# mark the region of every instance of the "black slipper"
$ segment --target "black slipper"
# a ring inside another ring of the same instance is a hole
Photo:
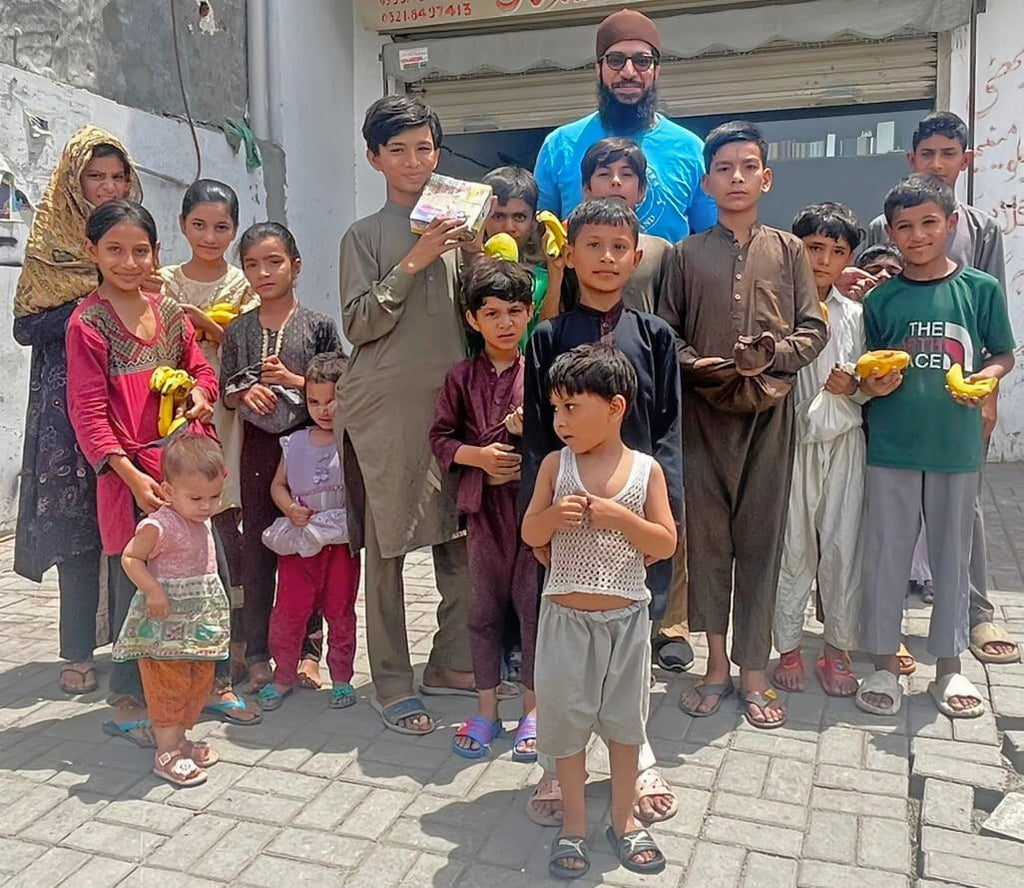
[[[656,663],[660,668],[676,673],[684,673],[692,667],[694,660],[694,653],[688,640],[680,638],[666,638],[657,642],[655,648]]]
[[[663,871],[666,864],[666,859],[654,841],[648,830],[642,828],[624,833],[622,837],[617,837],[614,830],[610,825],[606,831],[606,836],[618,858],[621,865],[629,871],[639,874],[655,874]],[[633,860],[633,856],[644,851],[655,851],[654,859],[646,863],[639,863]]]
[[[585,837],[579,836],[560,836],[552,843],[549,861],[549,873],[556,878],[565,879],[578,879],[587,873],[590,867],[589,850]],[[570,868],[561,864],[562,860],[582,861],[584,865],[578,868]]]

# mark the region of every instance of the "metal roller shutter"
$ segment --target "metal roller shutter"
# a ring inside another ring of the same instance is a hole
[[[881,41],[848,40],[813,46],[783,46],[739,54],[726,54],[663,62],[659,83],[662,108],[671,117],[681,117],[926,99],[935,97],[937,73],[937,41],[934,35]],[[590,67],[583,70],[428,80],[410,86],[410,91],[421,93],[440,116],[446,132],[482,132],[557,126],[592,111],[595,104],[594,70]]]

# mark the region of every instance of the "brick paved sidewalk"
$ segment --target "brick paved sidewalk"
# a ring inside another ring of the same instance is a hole
[[[0,543],[0,808],[0,884],[30,888],[265,886],[485,886],[499,888],[554,884],[545,873],[552,831],[534,826],[522,812],[539,769],[510,762],[510,737],[497,740],[493,759],[469,763],[448,752],[453,727],[470,711],[471,700],[441,699],[429,703],[442,728],[427,738],[409,738],[385,731],[369,705],[363,638],[355,678],[360,704],[344,712],[328,709],[328,693],[298,692],[260,726],[248,728],[205,722],[196,730],[214,742],[223,759],[204,787],[177,792],[150,775],[151,753],[102,734],[102,694],[69,700],[56,687],[56,577],[35,588],[11,573],[11,542]],[[1022,883],[1024,844],[980,834],[983,821],[1005,792],[1023,785],[1001,752],[1024,764],[1023,666],[984,669],[968,655],[965,672],[991,696],[998,714],[955,724],[938,714],[925,689],[934,671],[922,652],[928,610],[912,600],[906,623],[911,649],[923,658],[900,716],[893,719],[866,717],[850,701],[825,698],[813,678],[807,693],[789,696],[789,726],[770,733],[748,727],[730,703],[715,717],[695,721],[678,710],[677,700],[692,678],[660,680],[652,693],[650,735],[664,776],[679,796],[679,814],[653,830],[670,862],[665,874],[645,880],[616,866],[601,834],[608,803],[607,760],[599,744],[590,756],[593,867],[585,884],[768,888],[932,888],[948,884],[1008,888]],[[1016,638],[1024,639],[1024,465],[995,465],[986,471],[991,595]],[[422,663],[429,648],[436,600],[428,556],[417,553],[407,560],[409,631],[414,657]],[[501,710],[507,727],[514,727],[516,704],[508,701]],[[818,647],[820,627],[809,623],[808,645]],[[110,669],[107,652],[100,659],[101,685]],[[706,650],[698,643],[698,671]]]

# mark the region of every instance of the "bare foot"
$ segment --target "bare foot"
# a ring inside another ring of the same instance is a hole
[[[654,860],[656,856],[655,852],[651,850],[637,852],[629,855],[630,860],[637,864],[644,865]],[[643,828],[633,817],[629,817],[624,830],[621,834],[616,833],[617,837],[630,833]]]
[[[422,683],[427,687],[456,688],[464,690],[476,690],[474,672],[465,672],[435,666],[428,664],[424,671]]]
[[[990,641],[982,645],[982,649],[988,654],[992,656],[1005,656],[1013,654],[1017,652],[1017,645],[1012,642],[1004,641]]]
[[[769,687],[766,677],[766,673],[762,670],[751,670],[741,669],[741,685],[747,697],[745,703],[747,713],[750,720],[759,724],[774,724],[784,721],[786,717],[785,707],[775,691]],[[768,699],[766,703],[754,701],[749,695],[762,695]]]
[[[659,822],[665,819],[676,802],[676,797],[655,768],[650,768],[638,775],[636,785],[637,800],[636,807],[640,813],[640,819],[647,823]]]
[[[717,705],[721,695],[717,694],[701,695],[695,688],[682,695],[681,704],[685,709],[701,712],[710,712]],[[699,685],[707,685],[724,684],[730,681],[729,671],[724,671],[720,673],[709,673],[700,680]]]
[[[556,777],[552,775],[545,775],[540,779],[528,804],[532,812],[541,821],[547,821],[551,820],[561,822],[563,813],[563,805],[560,786]],[[552,798],[543,798],[548,796]]]
[[[829,696],[842,697],[853,696],[859,688],[859,683],[856,676],[852,672],[849,654],[829,645],[825,645],[821,656],[816,665],[816,670],[823,688]]]
[[[419,714],[399,719],[398,724],[405,729],[425,734],[430,733],[434,728],[433,723],[428,714]],[[389,698],[381,698],[379,701],[382,707],[385,708],[393,703],[408,699],[408,694],[401,695]]]
[[[801,655],[800,647],[781,655],[777,666],[772,674],[772,684],[781,689],[792,692],[803,692],[806,688],[807,680]]]

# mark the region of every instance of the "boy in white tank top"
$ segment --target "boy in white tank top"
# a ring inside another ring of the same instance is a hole
[[[663,871],[666,860],[649,834],[634,818],[633,806],[639,747],[645,740],[651,652],[645,562],[669,558],[676,548],[676,531],[663,470],[651,456],[626,448],[621,439],[621,424],[637,391],[636,373],[624,354],[611,346],[595,343],[576,347],[553,361],[548,378],[556,432],[566,447],[544,458],[523,524],[523,541],[535,548],[551,547],[550,568],[542,596],[535,667],[539,751],[555,758],[563,799],[563,832],[553,844],[549,870],[556,878],[579,878],[589,869],[584,795],[586,746],[596,732],[608,745],[612,790],[608,838],[623,867],[642,874]]]

